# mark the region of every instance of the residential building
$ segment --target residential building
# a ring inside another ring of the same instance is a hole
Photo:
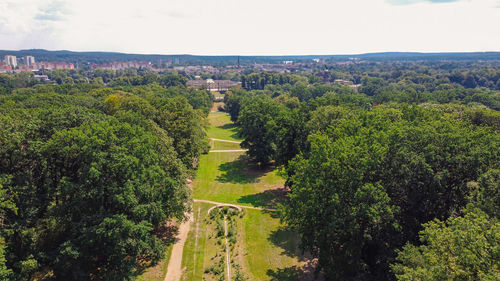
[[[12,67],[11,69],[10,65],[5,64],[1,62],[0,63],[0,73],[12,72],[10,71],[12,71]]]
[[[34,69],[57,70],[55,69],[74,69],[74,65],[70,63],[62,62],[40,62],[34,64]]]
[[[4,63],[14,69],[15,68],[17,67],[17,60],[16,56],[6,55],[4,58]]]
[[[32,56],[26,56],[25,55],[24,60],[25,65],[30,66],[34,64],[35,64],[35,58]]]
[[[152,67],[152,63],[150,62],[143,62],[128,61],[124,62],[113,62],[105,64],[93,64],[92,67],[94,68],[98,68],[116,70],[120,70],[132,68],[138,69],[141,68],[147,68],[151,69]]]
[[[241,82],[236,82],[229,80],[219,80],[208,79],[204,80],[190,80],[185,84],[189,87],[203,88],[214,92],[225,92],[232,88],[237,87],[241,87]]]

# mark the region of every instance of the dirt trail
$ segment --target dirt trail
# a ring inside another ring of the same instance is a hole
[[[164,281],[179,281],[181,277],[183,272],[182,265],[182,258],[184,246],[185,242],[186,242],[189,231],[190,226],[193,221],[193,213],[188,213],[188,219],[181,224],[179,228],[178,234],[174,243],[172,251],[167,269],[167,273],[165,277]]]
[[[228,237],[227,223],[227,219],[225,215],[224,218],[224,222],[225,234],[226,252],[226,263],[227,273],[228,277],[227,280],[231,281],[231,269],[229,251],[229,245],[227,237]]]
[[[194,250],[195,248],[194,255],[194,260],[193,264],[196,265],[196,260],[197,256],[196,255],[196,251],[198,244],[199,231],[199,227],[200,213],[201,209],[202,208],[198,207],[197,217],[196,221],[195,232],[195,243]],[[193,269],[193,279],[196,273],[196,266],[194,266]]]
[[[211,150],[208,152],[245,152],[249,150],[246,149],[242,149],[238,150]]]
[[[276,209],[266,208],[257,207],[240,205],[236,204],[230,204],[221,202],[217,202],[208,200],[198,199],[193,199],[194,202],[209,203],[209,204],[220,205],[231,205],[236,206],[241,208],[250,209],[260,210],[269,211],[276,211]]]
[[[210,138],[210,140],[224,142],[235,143],[239,144],[242,142],[240,141],[227,140],[212,138]]]

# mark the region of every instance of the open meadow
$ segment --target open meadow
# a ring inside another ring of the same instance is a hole
[[[184,270],[183,280],[228,280],[227,271],[224,266],[224,244],[218,236],[217,221],[208,211],[214,204],[199,201],[201,200],[233,204],[243,207],[242,211],[234,217],[231,232],[233,243],[229,243],[230,250],[231,280],[288,280],[307,279],[303,269],[306,263],[298,249],[298,235],[282,227],[275,211],[262,209],[273,209],[278,201],[283,199],[283,180],[274,168],[259,169],[248,160],[244,152],[214,152],[201,156],[197,175],[193,183],[193,197],[195,201],[193,207],[194,219],[184,249],[182,266]],[[223,140],[238,141],[237,129],[225,113],[210,113],[209,118],[211,125],[207,132],[210,138]],[[221,150],[241,149],[237,143],[211,140],[212,149]]]

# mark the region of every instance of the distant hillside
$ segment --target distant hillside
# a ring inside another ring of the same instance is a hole
[[[38,49],[15,51],[0,50],[0,57],[7,55],[14,55],[20,57],[28,55],[36,56],[37,61],[63,61],[81,65],[92,63],[100,64],[115,61],[149,61],[153,63],[164,63],[168,62],[181,65],[204,64],[221,65],[232,64],[236,64],[238,60],[238,56],[207,56],[185,55],[132,54],[112,52],[76,52],[63,50],[59,51],[51,51]],[[277,63],[286,60],[301,61],[310,60],[314,58],[324,58],[334,61],[343,61],[354,58],[371,61],[407,61],[430,60],[434,61],[443,60],[500,60],[500,52],[483,52],[461,53],[427,53],[405,52],[387,52],[385,53],[372,53],[353,55],[311,55],[289,56],[240,56],[239,58],[241,65],[257,63]]]

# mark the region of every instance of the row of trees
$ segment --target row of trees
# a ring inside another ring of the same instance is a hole
[[[0,280],[132,280],[147,266],[155,263],[163,257],[166,245],[159,232],[167,219],[182,219],[189,206],[190,191],[186,186],[186,177],[195,170],[198,157],[209,148],[204,131],[208,109],[211,104],[210,93],[182,88],[167,89],[155,84],[136,87],[106,88],[90,86],[48,85],[32,89],[15,90],[12,94],[0,95]]]
[[[390,96],[382,105],[375,105],[372,96],[357,93],[347,88],[321,85],[303,85],[297,83],[293,86],[254,91],[236,90],[226,95],[226,109],[240,128],[240,133],[244,139],[242,146],[249,149],[248,154],[262,166],[271,164],[281,166],[289,192],[282,208],[282,220],[300,234],[303,248],[319,258],[318,270],[329,280],[413,280],[494,280],[498,278],[500,262],[497,255],[499,241],[498,232],[500,140],[498,132],[500,117],[498,112],[472,102],[467,105],[412,102],[408,104]],[[493,91],[489,95],[499,95]]]
[[[99,69],[89,70],[81,68],[72,70],[58,70],[44,71],[48,78],[50,83],[54,83],[59,85],[66,84],[91,84],[97,86],[109,85],[110,86],[133,86],[146,85],[156,83],[166,88],[174,86],[181,87],[185,87],[188,79],[181,75],[170,73],[159,74],[148,69],[131,69],[119,70]],[[27,71],[13,74],[0,74],[0,93],[10,93],[15,89],[32,87],[36,85],[42,85],[48,82],[35,79],[34,73]]]

